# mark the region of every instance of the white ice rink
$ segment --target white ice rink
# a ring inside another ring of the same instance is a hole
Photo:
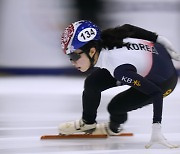
[[[144,145],[150,140],[152,112],[152,105],[134,111],[129,114],[129,119],[125,126],[126,130],[134,133],[134,137],[111,137],[107,139],[75,139],[53,140],[40,140],[40,136],[46,134],[57,134],[57,127],[59,123],[71,120],[75,120],[81,118],[81,93],[83,89],[83,82],[84,78],[74,77],[50,76],[46,77],[40,76],[22,76],[18,77],[14,76],[15,77],[1,77],[0,80],[0,154],[78,154],[180,154],[180,148],[174,149],[169,149],[160,145],[153,146],[151,149],[145,149]],[[164,100],[164,106],[162,128],[165,137],[171,142],[180,145],[180,81],[177,87],[173,93]],[[101,104],[98,113],[97,122],[104,122],[108,121],[108,114],[106,110],[106,106],[108,102],[118,91],[121,91],[128,87],[119,87],[103,92]]]

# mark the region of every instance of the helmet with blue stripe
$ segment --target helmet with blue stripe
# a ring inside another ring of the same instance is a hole
[[[70,54],[74,52],[76,50],[80,48],[89,42],[89,41],[94,40],[99,40],[100,38],[100,30],[97,25],[96,25],[90,21],[84,20],[80,20],[82,21],[78,21],[71,24],[66,28],[62,35],[61,41],[61,45],[63,50],[65,54]]]

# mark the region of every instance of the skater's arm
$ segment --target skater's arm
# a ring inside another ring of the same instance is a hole
[[[82,98],[83,108],[83,114],[82,118],[88,123],[94,123],[96,118],[97,110],[99,106],[101,98],[101,92],[107,89],[117,86],[116,84],[117,80],[111,76],[111,75],[108,70],[104,69],[97,69],[97,70],[90,74],[86,79],[84,85],[84,89]]]
[[[154,115],[153,116],[153,123],[161,123],[162,115],[162,107],[163,97],[161,89],[152,82],[141,76],[142,75],[137,74],[136,69],[133,65],[129,64],[125,64],[120,66],[119,66],[115,69],[114,73],[114,77],[121,82],[126,85],[133,87],[146,95],[152,98]]]
[[[139,27],[134,26],[129,24],[126,24],[120,27],[124,28],[123,29],[127,31],[128,37],[142,39],[154,42],[156,42],[158,35],[155,33],[144,29]]]

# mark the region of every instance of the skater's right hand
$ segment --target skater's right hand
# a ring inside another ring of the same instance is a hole
[[[149,148],[154,144],[161,144],[169,148],[178,148],[179,146],[169,143],[162,133],[161,130],[161,124],[159,123],[154,123],[152,127],[152,131],[151,138],[150,142],[145,146],[145,148]]]

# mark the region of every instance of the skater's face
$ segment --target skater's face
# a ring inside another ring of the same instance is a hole
[[[70,60],[74,67],[82,72],[86,72],[90,67],[91,65],[90,60],[86,54],[87,53],[82,52],[82,50],[78,50],[80,49],[76,50],[71,56],[70,54]],[[94,57],[93,56],[96,52],[96,50],[90,50],[89,55],[90,57]],[[94,47],[93,49],[95,49]]]

